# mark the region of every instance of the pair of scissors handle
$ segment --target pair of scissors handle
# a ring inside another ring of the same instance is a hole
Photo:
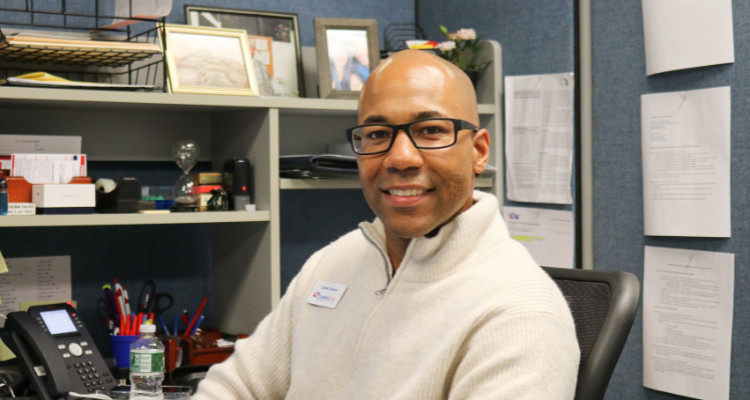
[[[150,280],[145,282],[143,286],[140,294],[138,300],[138,306],[137,313],[147,313],[151,306],[153,302],[153,298],[155,294],[155,283]]]
[[[153,312],[154,316],[158,317],[173,306],[174,302],[174,298],[168,293],[158,293],[153,295],[153,299],[149,308],[149,313]],[[166,299],[166,302],[161,300]]]
[[[98,299],[97,302],[97,312],[98,314],[101,318],[105,322],[109,320],[111,316],[109,315],[110,313],[107,304],[104,299]]]

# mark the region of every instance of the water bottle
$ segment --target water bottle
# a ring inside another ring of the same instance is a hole
[[[130,399],[138,399],[161,400],[164,398],[162,390],[162,384],[164,377],[164,345],[155,336],[156,325],[148,324],[140,325],[141,333],[140,337],[133,342],[130,347],[130,378],[131,384]]]
[[[0,178],[0,215],[8,215],[8,201],[9,197],[7,189],[7,183],[5,179]]]

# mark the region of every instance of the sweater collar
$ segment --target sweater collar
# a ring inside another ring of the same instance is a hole
[[[423,236],[411,240],[397,274],[403,274],[399,279],[414,282],[427,282],[437,280],[449,275],[466,265],[498,243],[510,238],[499,211],[498,202],[495,196],[475,190],[473,196],[475,204],[441,228],[436,236],[429,238]],[[387,255],[387,249],[383,222],[376,218],[372,223],[366,222],[361,223],[360,227],[383,253]]]

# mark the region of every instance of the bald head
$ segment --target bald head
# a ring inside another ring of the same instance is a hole
[[[415,102],[424,108],[421,115],[416,115],[413,120],[440,116],[463,119],[479,126],[478,112],[475,89],[467,75],[453,64],[433,54],[418,50],[405,50],[395,54],[381,63],[372,72],[361,91],[359,107],[359,123],[372,122],[381,122],[384,110],[400,107],[399,102]],[[387,121],[392,124],[397,121]]]

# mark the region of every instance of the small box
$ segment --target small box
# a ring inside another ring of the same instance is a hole
[[[32,185],[32,202],[39,208],[82,208],[95,207],[96,201],[95,188],[95,184],[45,184],[41,185]]]
[[[36,215],[36,208],[35,204],[31,203],[8,203],[8,215]]]
[[[196,180],[199,185],[206,185],[210,184],[217,185],[215,184],[222,185],[222,174],[217,172],[213,172],[209,173],[204,172],[196,174]]]

